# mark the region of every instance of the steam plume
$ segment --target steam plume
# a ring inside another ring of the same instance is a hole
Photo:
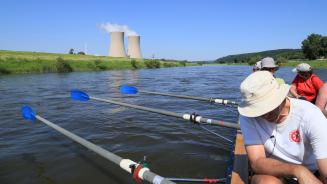
[[[128,35],[126,36],[138,36],[138,34],[134,31],[132,30],[126,25],[113,24],[109,22],[110,23],[106,23],[100,24],[99,28],[109,33],[112,32],[124,32]]]

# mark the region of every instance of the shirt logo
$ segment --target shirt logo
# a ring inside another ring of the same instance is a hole
[[[299,130],[292,130],[294,131],[290,132],[290,136],[289,134],[290,137],[290,140],[296,143],[299,143],[301,138]]]

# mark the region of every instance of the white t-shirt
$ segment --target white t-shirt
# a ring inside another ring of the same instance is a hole
[[[240,123],[244,139],[245,145],[264,145],[267,156],[271,155],[272,158],[295,164],[301,164],[313,171],[317,170],[316,159],[323,159],[327,158],[327,120],[319,108],[307,101],[290,98],[290,111],[287,119],[281,123],[277,124],[269,122],[264,119],[259,117],[255,118],[251,118],[240,116]]]

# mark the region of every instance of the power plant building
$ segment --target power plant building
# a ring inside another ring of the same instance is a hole
[[[110,32],[110,41],[109,56],[114,57],[127,57],[126,55],[124,43],[124,32]]]
[[[141,59],[142,57],[140,45],[140,36],[128,36],[128,54],[127,54],[130,58]]]

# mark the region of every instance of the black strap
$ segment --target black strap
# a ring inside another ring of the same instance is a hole
[[[196,121],[196,119],[199,115],[194,112],[194,114],[193,112],[190,116],[190,122],[195,123],[193,124],[198,124],[200,123]]]

